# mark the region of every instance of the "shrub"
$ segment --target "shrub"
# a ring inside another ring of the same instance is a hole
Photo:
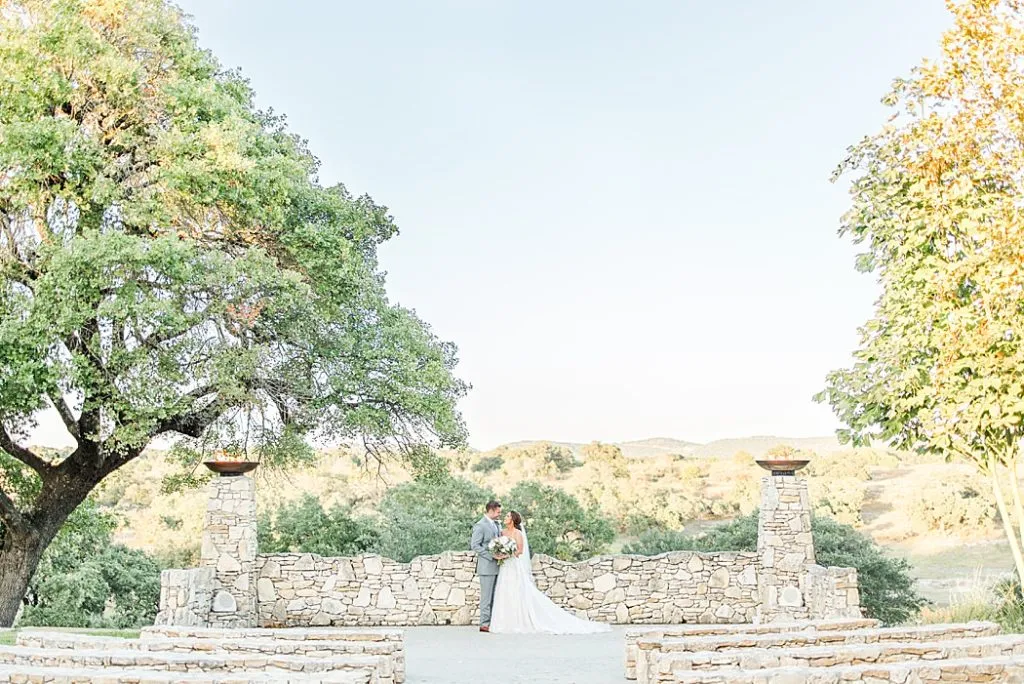
[[[506,510],[516,509],[523,516],[526,522],[532,553],[542,553],[567,561],[578,561],[604,553],[615,536],[613,525],[596,510],[587,510],[575,498],[561,490],[534,482],[521,482],[514,487],[509,494]]]
[[[659,528],[650,528],[639,535],[638,539],[625,545],[622,550],[624,554],[652,556],[667,552],[692,548],[694,539],[681,530],[674,530]]]
[[[914,531],[920,533],[935,531],[969,534],[989,528],[997,518],[996,507],[987,497],[982,495],[983,487],[975,477],[961,477],[948,480],[939,480],[930,482],[921,489],[918,496],[909,501],[909,513]]]
[[[265,553],[294,552],[316,553],[325,556],[351,556],[374,551],[379,547],[381,534],[379,527],[373,519],[354,515],[349,506],[334,506],[327,512],[316,497],[307,494],[301,500],[283,505],[273,513],[261,515],[258,524],[258,541],[261,551]]]
[[[948,607],[922,609],[921,622],[928,624],[960,623],[974,621],[990,621],[998,623],[1003,631],[1009,633],[1024,633],[1024,599],[1018,578],[1011,577],[997,582],[994,586],[985,588],[977,587],[970,594],[955,601]]]
[[[471,526],[483,515],[485,504],[495,496],[492,492],[466,480],[455,478],[447,478],[443,480],[405,483],[387,490],[379,507],[381,518],[380,554],[405,563],[417,556],[434,554],[449,550],[468,550]]]
[[[862,607],[866,615],[888,624],[899,624],[916,615],[926,602],[914,589],[910,565],[906,560],[890,557],[868,537],[845,525],[826,517],[816,516],[812,518],[812,531],[817,563],[826,566],[852,567],[857,569]],[[756,512],[718,527],[701,536],[690,536],[678,533],[653,533],[628,547],[628,552],[649,555],[676,550],[721,551],[756,551],[757,541],[758,516]]]
[[[547,444],[545,450],[544,462],[552,467],[559,473],[565,473],[582,466],[581,462],[577,460],[573,452],[569,449],[557,445]]]
[[[831,517],[843,523],[853,525],[862,523],[861,514],[866,494],[866,487],[862,481],[851,478],[829,479],[815,479],[811,481],[811,495],[814,501],[814,513]]]
[[[112,543],[112,534],[116,525],[113,517],[100,511],[92,500],[87,500],[71,515],[44,554],[30,584],[20,624],[26,626],[129,628],[151,624],[156,613],[160,591],[160,568],[152,558],[143,552]]]
[[[473,464],[471,470],[478,473],[487,474],[499,470],[504,464],[504,458],[499,455],[482,456],[477,462]]]

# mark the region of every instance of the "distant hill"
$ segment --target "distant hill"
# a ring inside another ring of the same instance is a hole
[[[784,444],[802,450],[812,451],[819,454],[825,454],[844,449],[835,436],[800,438],[794,438],[770,436],[753,436],[744,438],[734,438],[718,440],[696,447],[694,455],[708,457],[726,457],[731,456],[740,451],[746,451],[756,458],[763,455],[774,446]]]
[[[652,438],[615,443],[627,458],[642,459],[671,454],[712,458],[729,457],[740,451],[745,451],[756,458],[763,455],[772,447],[783,444],[799,449],[813,451],[819,454],[825,454],[844,449],[835,436],[799,438],[768,436],[752,436],[717,440],[706,444],[671,438]],[[577,454],[583,446],[583,443],[536,440],[523,440],[501,446],[513,449],[522,448],[542,443],[546,443],[570,449]]]

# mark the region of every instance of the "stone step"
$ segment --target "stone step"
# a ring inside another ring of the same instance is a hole
[[[204,684],[373,684],[377,681],[372,672],[359,671],[307,674],[280,672],[201,673],[161,671],[145,669],[114,667],[91,668],[87,667],[55,668],[13,665],[0,665],[0,682],[16,684],[85,684],[175,684],[179,683]]]
[[[770,634],[736,634],[675,638],[637,639],[637,646],[640,652],[651,650],[687,652],[750,648],[788,648],[817,645],[838,644],[873,643],[888,641],[921,642],[960,639],[998,635],[1000,631],[998,624],[987,622],[972,622],[956,624],[908,626],[872,629],[828,631],[795,631]]]
[[[154,638],[225,639],[252,638],[272,638],[276,640],[326,641],[330,640],[395,642],[403,644],[404,636],[402,630],[373,628],[209,628],[159,625],[146,627],[141,630],[141,639]]]
[[[278,640],[266,638],[224,639],[153,638],[143,639],[131,639],[39,630],[24,630],[19,633],[16,642],[18,646],[46,649],[64,649],[125,650],[148,652],[194,653],[239,655],[254,654],[285,656],[301,656],[309,658],[325,658],[350,655],[365,655],[385,657],[391,659],[394,682],[401,683],[405,678],[405,659],[401,643],[395,642],[325,640],[316,641]]]
[[[1024,635],[1002,635],[996,636],[933,642],[882,642],[870,644],[850,644],[774,649],[754,648],[703,652],[665,653],[653,652],[653,657],[641,658],[637,664],[637,680],[642,684],[671,681],[674,673],[693,671],[727,670],[732,669],[752,670],[803,667],[828,667],[892,663],[922,660],[951,660],[1005,656],[1024,656]]]
[[[813,620],[797,622],[781,622],[758,624],[741,623],[731,624],[686,624],[631,628],[625,634],[626,649],[625,662],[627,679],[636,679],[635,668],[637,652],[637,639],[656,639],[739,634],[759,634],[801,631],[844,631],[879,628],[879,620],[864,618],[842,619]]]
[[[740,669],[678,672],[656,681],[684,684],[850,684],[854,682],[869,682],[873,684],[933,684],[955,682],[1020,682],[1024,677],[1024,656],[1000,656],[998,657],[931,661],[927,660],[894,663],[825,667],[795,667],[758,670],[744,670]]]
[[[64,669],[89,668],[128,668],[149,670],[214,674],[238,672],[275,672],[282,675],[318,675],[346,671],[370,673],[372,681],[381,684],[395,684],[392,660],[388,656],[352,655],[321,658],[311,658],[300,656],[249,654],[151,652],[132,650],[74,649],[46,649],[17,646],[0,646],[0,665]]]

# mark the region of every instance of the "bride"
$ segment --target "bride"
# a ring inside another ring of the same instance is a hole
[[[490,629],[494,633],[520,633],[585,634],[609,631],[611,626],[578,618],[559,607],[535,587],[533,579],[528,540],[522,528],[522,517],[515,511],[511,511],[505,516],[502,534],[516,540],[517,553],[501,563],[497,580]]]

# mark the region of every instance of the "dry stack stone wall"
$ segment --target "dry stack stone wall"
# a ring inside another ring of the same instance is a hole
[[[248,476],[221,476],[211,482],[200,569],[166,571],[162,576],[161,605],[156,624],[219,627],[277,627],[472,624],[478,620],[479,587],[472,552],[448,552],[401,563],[375,555],[346,558],[327,558],[309,554],[257,554],[255,487]],[[571,564],[541,555],[533,557],[536,586],[560,606],[588,619],[621,624],[732,623],[789,619],[857,618],[861,615],[855,570],[815,566],[810,533],[810,509],[806,482],[789,475],[764,478],[758,553],[710,553],[680,552],[651,556],[603,556]]]
[[[815,565],[815,559],[811,528],[811,506],[806,479],[774,474],[762,479],[761,498],[758,531],[758,552],[761,567],[760,580],[762,602],[759,617],[765,621],[780,619],[806,619],[810,618],[806,597],[811,579],[806,577],[809,568]]]
[[[257,553],[257,527],[255,485],[253,478],[238,475],[216,477],[211,481],[201,549],[200,566],[214,571],[214,589],[209,620],[209,626],[256,627],[256,614],[255,577]]]
[[[478,619],[479,585],[475,575],[475,556],[470,552],[449,552],[401,563],[377,556],[350,558],[324,558],[308,554],[277,554],[259,557],[257,586],[260,625],[275,627],[335,625],[393,625],[474,624]],[[678,552],[651,557],[605,556],[570,564],[541,554],[532,559],[537,586],[558,604],[580,616],[599,621],[623,624],[745,622],[754,619],[758,602],[756,554]]]

